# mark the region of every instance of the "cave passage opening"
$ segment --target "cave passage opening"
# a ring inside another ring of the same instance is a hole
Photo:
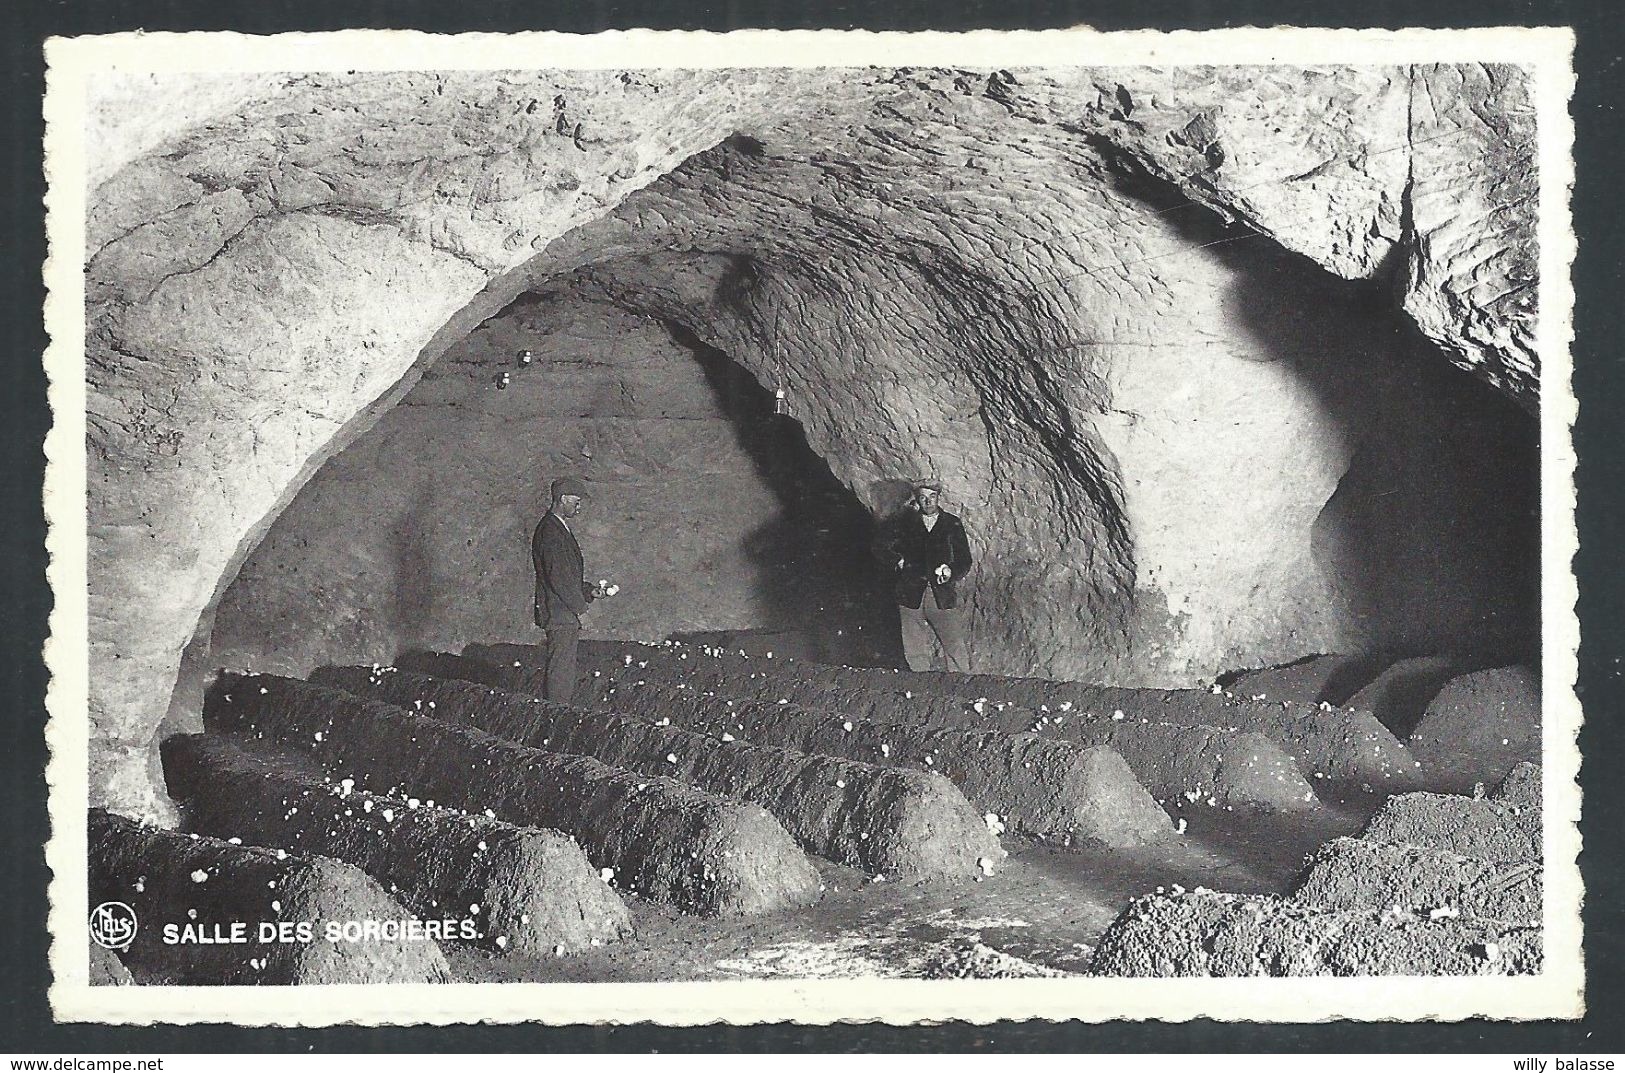
[[[581,477],[593,497],[577,525],[590,579],[613,578],[622,592],[588,610],[584,635],[621,639],[732,639],[744,633],[778,637],[786,653],[855,664],[896,665],[896,615],[872,557],[874,518],[809,444],[801,425],[749,371],[683,324],[618,305],[575,276],[527,291],[445,351],[374,426],[320,467],[267,530],[221,595],[204,659],[187,662],[301,675],[327,662],[388,662],[409,649],[455,651],[472,642],[539,640],[530,612],[534,584],[529,545],[555,476]]]
[[[780,504],[779,512],[750,534],[744,548],[758,566],[764,625],[745,631],[673,631],[671,636],[684,641],[734,643],[741,633],[769,634],[791,653],[822,661],[858,666],[897,666],[901,658],[897,613],[874,555],[877,520],[810,444],[783,388],[763,386],[750,371],[676,320],[664,323],[674,341],[690,351],[711,385],[721,411],[733,425],[741,447]]]

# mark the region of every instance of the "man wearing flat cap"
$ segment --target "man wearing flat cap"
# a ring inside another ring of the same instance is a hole
[[[549,701],[572,704],[577,682],[577,652],[583,614],[592,600],[611,594],[605,585],[586,582],[582,551],[569,523],[581,510],[588,496],[581,480],[565,476],[551,482],[551,506],[535,530],[532,543],[533,562],[536,576],[535,623],[547,632],[547,656],[545,672],[545,695]]]
[[[933,635],[942,648],[947,668],[952,671],[969,671],[963,608],[960,604],[957,582],[971,569],[972,560],[965,529],[959,517],[940,509],[941,484],[933,479],[916,480],[911,505],[891,530],[888,560],[894,571],[894,595],[898,604],[904,653],[908,667],[917,672],[931,669]]]

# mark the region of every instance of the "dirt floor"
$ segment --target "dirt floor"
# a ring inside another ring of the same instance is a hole
[[[855,870],[818,861],[826,892],[818,905],[761,917],[702,920],[629,898],[638,935],[628,941],[558,958],[497,957],[466,946],[447,950],[454,974],[463,981],[642,981],[690,979],[906,977],[943,974],[942,965],[964,966],[963,975],[1035,975],[1083,971],[1099,934],[1131,899],[1163,887],[1204,888],[1239,893],[1285,893],[1302,873],[1306,857],[1330,838],[1356,833],[1375,810],[1378,800],[1363,795],[1306,813],[1245,816],[1197,808],[1175,816],[1186,820],[1185,833],[1162,844],[1128,849],[1062,848],[1004,836],[1010,855],[994,876],[978,882],[874,883]]]

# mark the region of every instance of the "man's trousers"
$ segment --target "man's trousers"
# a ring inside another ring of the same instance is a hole
[[[573,704],[577,683],[577,652],[581,628],[578,624],[550,626],[546,628],[547,652],[545,675],[545,697],[550,701],[567,705]]]
[[[921,609],[899,606],[902,640],[907,666],[914,671],[931,670],[933,638],[941,645],[948,670],[966,672],[970,669],[965,630],[965,608],[942,609],[937,606],[933,589],[928,584],[923,596]]]

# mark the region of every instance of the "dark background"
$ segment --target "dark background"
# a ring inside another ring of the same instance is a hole
[[[1619,710],[1625,678],[1625,574],[1618,554],[1625,504],[1621,322],[1625,310],[1616,177],[1620,169],[1620,80],[1625,77],[1625,23],[1614,0],[1424,2],[1420,0],[1137,0],[1013,3],[1009,0],[907,0],[817,4],[807,0],[630,3],[490,0],[464,8],[437,0],[144,0],[75,3],[17,0],[0,17],[0,84],[5,87],[0,243],[0,512],[0,706],[0,858],[8,877],[0,889],[0,1051],[35,1053],[240,1051],[1023,1051],[1468,1051],[1523,1052],[1623,1051],[1620,884],[1621,803]],[[1582,407],[1575,433],[1579,454],[1580,697],[1586,708],[1583,823],[1588,1017],[1580,1022],[1272,1025],[1188,1023],[946,1025],[909,1029],[878,1026],[699,1028],[484,1026],[312,1030],[54,1025],[47,1004],[46,868],[41,847],[47,834],[42,647],[52,600],[45,582],[42,442],[49,423],[42,366],[44,233],[42,155],[43,39],[132,30],[233,30],[250,34],[352,28],[417,29],[442,33],[547,29],[581,33],[637,27],[724,31],[737,28],[1042,29],[1081,23],[1105,30],[1287,25],[1400,27],[1405,26],[1569,25],[1577,29],[1575,119],[1577,178],[1572,204],[1577,235],[1574,389]]]

